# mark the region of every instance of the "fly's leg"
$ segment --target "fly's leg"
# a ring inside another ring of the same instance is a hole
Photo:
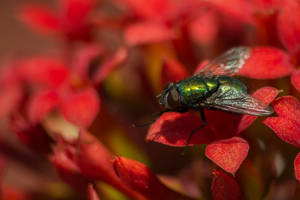
[[[187,148],[194,133],[195,133],[199,130],[206,126],[207,124],[206,117],[205,119],[205,114],[203,109],[200,110],[200,115],[203,122],[204,123],[200,126],[192,130],[186,142],[186,144],[182,153],[182,155],[184,155],[186,150],[186,148]]]

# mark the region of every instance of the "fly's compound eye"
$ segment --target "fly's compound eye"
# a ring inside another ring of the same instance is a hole
[[[180,97],[178,91],[177,92],[176,87],[175,89],[174,87],[170,89],[168,97],[168,103],[169,107],[174,108],[179,107],[180,105]]]

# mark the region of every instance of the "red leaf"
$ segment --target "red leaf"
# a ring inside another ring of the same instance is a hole
[[[294,87],[299,91],[300,91],[300,70],[297,70],[292,74],[291,78],[291,82]]]
[[[146,140],[149,140],[172,146],[185,146],[188,138],[192,130],[202,125],[203,123],[200,117],[190,113],[184,113],[184,114],[172,112],[169,112],[162,115],[150,128],[147,135]],[[207,126],[203,128],[194,134],[190,141],[190,145],[199,144],[204,144],[209,143],[212,139],[210,136],[210,131]]]
[[[215,170],[214,173],[214,178],[212,182],[211,188],[213,197],[214,200],[239,200],[243,199],[241,193],[240,188],[238,184],[233,178],[222,172],[217,170]]]
[[[229,139],[224,140],[220,140],[208,145],[207,146],[205,152],[206,156],[216,164],[223,169],[228,172],[234,175],[246,157],[248,153],[249,149],[249,147],[248,142],[243,139],[238,137],[234,137]]]
[[[69,73],[68,69],[61,60],[56,59],[54,58],[40,57],[37,57],[29,59],[23,61],[20,67],[20,72],[23,78],[27,81],[31,83],[44,84],[47,86],[59,86],[67,80]]]
[[[300,4],[298,1],[294,0],[289,0],[291,1],[283,1],[284,3],[279,14],[278,19],[278,30],[279,36],[283,44],[291,53],[295,55],[300,53]]]
[[[113,57],[105,61],[100,65],[98,70],[96,71],[94,75],[93,80],[96,85],[100,84],[108,75],[116,69],[121,66],[122,63],[124,63],[128,56],[128,52],[127,49],[123,48],[120,48],[113,56]]]
[[[48,9],[44,7],[36,5],[27,5],[21,9],[20,16],[21,20],[23,21],[30,26],[40,31],[48,32],[52,33],[56,33],[60,31],[61,25],[60,27],[60,22],[56,15]]]
[[[165,26],[161,24],[150,22],[139,22],[141,23],[133,24],[126,28],[125,33],[125,39],[129,45],[133,45],[131,46],[137,45],[151,43],[156,43],[171,40],[175,38],[175,36],[174,32]]]
[[[55,108],[60,102],[60,98],[57,92],[53,90],[46,90],[48,91],[43,91],[38,93],[33,97],[29,103],[28,107],[28,111],[29,121],[33,124],[40,122],[43,118],[45,116]]]
[[[271,87],[264,87],[255,91],[252,95],[255,98],[259,100],[265,104],[266,105],[270,104],[276,97],[280,92],[280,91],[275,88]],[[249,115],[243,115],[241,119],[237,128],[237,133],[240,133],[248,128],[257,118],[257,116]]]
[[[93,185],[90,184],[88,187],[88,192],[89,200],[100,200],[100,198],[99,198],[97,193],[94,188]]]
[[[171,58],[166,58],[164,63],[162,67],[161,78],[162,82],[162,86],[165,86],[167,83],[172,82],[176,82],[186,77],[188,73],[187,72],[183,65],[176,60]]]
[[[78,92],[76,92],[67,97],[62,103],[61,108],[62,113],[65,117],[65,118],[71,122],[84,127],[88,127],[93,121],[97,115],[99,111],[100,107],[100,99],[97,93],[94,89],[89,88]]]
[[[113,163],[115,171],[122,181],[131,188],[138,192],[148,199],[150,200],[165,199],[177,199],[175,200],[184,199],[191,199],[171,190],[162,184],[149,168],[142,164],[136,161],[118,156],[117,156]]]
[[[280,78],[291,74],[294,68],[290,61],[290,57],[284,52],[278,49],[271,47],[257,47],[252,49],[251,54],[249,58],[241,69],[238,73],[239,75],[249,77],[247,78],[262,79],[271,79]]]
[[[277,135],[279,138],[288,143],[297,146],[295,147],[300,147],[300,134],[299,136],[300,128],[300,104],[298,100],[294,97],[290,96],[283,96],[285,97],[277,98],[273,103],[273,107],[278,116],[279,117],[269,117],[263,121],[263,123],[273,130]]]

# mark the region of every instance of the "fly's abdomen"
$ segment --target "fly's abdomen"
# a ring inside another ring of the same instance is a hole
[[[180,95],[181,104],[188,106],[189,105],[201,102],[202,101],[209,96],[215,91],[216,91],[218,87],[218,83],[216,80],[199,77],[192,77],[192,78],[180,81],[177,85],[178,91]]]

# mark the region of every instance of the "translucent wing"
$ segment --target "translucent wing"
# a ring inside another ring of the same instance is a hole
[[[241,114],[246,114],[258,116],[266,116],[271,114],[274,112],[272,108],[273,107],[268,106],[264,104],[260,101],[245,93],[236,91],[237,90],[228,90],[225,92],[218,92],[214,95],[207,99],[205,103],[208,107],[213,108],[219,109],[225,111]]]
[[[215,76],[219,75],[232,76],[238,72],[245,63],[245,62],[249,57],[251,52],[251,48],[242,46],[240,47],[236,47],[232,48],[213,60],[197,73],[196,76],[207,76],[205,77]]]

